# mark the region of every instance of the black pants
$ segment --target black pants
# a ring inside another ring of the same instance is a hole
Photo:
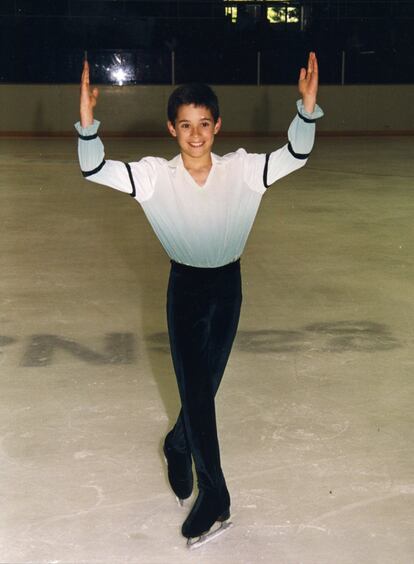
[[[242,299],[240,265],[240,260],[225,266],[216,268],[197,268],[178,264],[172,261],[167,296],[167,314],[171,351],[182,407],[173,432],[174,447],[182,451],[191,451],[196,469],[199,489],[220,489],[225,483],[221,467],[214,398],[220,384],[237,330]]]

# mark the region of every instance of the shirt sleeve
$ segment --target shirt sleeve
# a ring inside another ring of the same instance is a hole
[[[74,125],[78,133],[78,156],[82,174],[86,179],[115,189],[129,194],[139,202],[147,201],[153,195],[156,176],[156,159],[149,157],[130,163],[105,159],[104,146],[98,134],[100,121],[94,120],[93,124],[83,128],[79,121]]]
[[[247,184],[254,190],[262,193],[272,184],[281,178],[298,169],[305,165],[314,145],[315,133],[315,121],[324,115],[322,109],[317,105],[312,113],[307,112],[304,108],[302,100],[297,100],[297,113],[290,125],[288,131],[288,143],[282,147],[268,154],[246,154],[247,160],[245,167],[245,175]]]
[[[297,101],[297,113],[290,125],[288,131],[288,144],[266,156],[264,176],[264,184],[266,188],[281,178],[305,165],[310,154],[313,148],[315,137],[315,122],[324,115],[322,109],[317,105],[312,113],[306,112],[303,105],[303,101],[301,99]]]

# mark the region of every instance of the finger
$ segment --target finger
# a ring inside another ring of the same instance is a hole
[[[93,88],[92,93],[93,97],[96,99],[98,98],[99,92],[98,88],[94,87],[96,88]]]
[[[85,87],[85,84],[87,87],[86,76],[86,70],[84,65],[82,72],[81,79],[81,89]]]
[[[306,70],[305,68],[301,68],[300,70],[299,81],[305,80],[306,76]]]
[[[317,59],[316,54],[314,54],[313,65],[313,72],[317,74],[318,74],[318,63]]]
[[[313,52],[310,52],[309,55],[308,60],[308,64],[307,71],[308,73],[312,73],[313,69]]]
[[[87,60],[84,60],[82,76],[82,81],[88,84],[89,84],[89,65]]]

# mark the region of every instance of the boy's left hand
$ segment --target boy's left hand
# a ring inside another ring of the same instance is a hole
[[[316,55],[314,52],[310,52],[309,55],[307,69],[301,67],[298,85],[299,91],[302,96],[304,107],[307,112],[312,113],[315,107],[318,88],[318,65]]]

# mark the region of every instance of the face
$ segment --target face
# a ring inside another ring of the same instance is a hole
[[[179,107],[175,124],[168,122],[168,128],[172,136],[176,138],[182,153],[188,157],[197,158],[201,158],[210,155],[212,146],[214,141],[214,135],[220,130],[221,124],[221,118],[215,123],[210,110],[203,106],[196,106],[192,104],[190,105],[183,105]]]

